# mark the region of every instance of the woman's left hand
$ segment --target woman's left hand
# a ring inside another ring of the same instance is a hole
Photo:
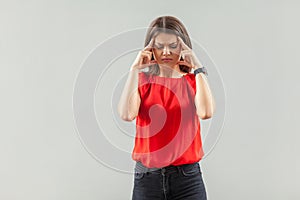
[[[203,67],[202,65],[195,55],[192,49],[184,43],[184,41],[178,35],[177,37],[179,41],[180,46],[181,44],[181,53],[180,53],[183,60],[179,60],[176,64],[188,66],[189,67],[195,69]]]

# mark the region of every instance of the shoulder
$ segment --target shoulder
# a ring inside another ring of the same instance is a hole
[[[138,83],[139,87],[148,85],[148,83],[152,82],[150,81],[151,79],[150,75],[146,72],[142,71],[141,71],[138,73]]]
[[[147,82],[149,79],[149,74],[143,71],[140,71],[138,74],[138,78],[140,83]]]
[[[195,81],[195,75],[192,73],[188,73],[184,75],[185,78],[192,81]]]
[[[142,71],[140,71],[138,72],[139,76],[146,76],[147,75],[146,72]]]
[[[196,91],[196,82],[195,75],[192,73],[188,73],[183,77],[185,77],[189,85],[193,88],[194,92]]]

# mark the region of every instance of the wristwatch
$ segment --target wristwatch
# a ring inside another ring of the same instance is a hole
[[[197,73],[202,73],[206,75],[207,76],[208,76],[207,69],[204,67],[200,67],[202,68],[199,68],[195,70],[194,71],[194,75],[199,74]]]

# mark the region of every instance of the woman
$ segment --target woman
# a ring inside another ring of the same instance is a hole
[[[207,72],[193,53],[190,39],[185,27],[178,19],[172,16],[161,16],[154,20],[150,25],[147,32],[145,42],[145,48],[140,52],[132,65],[118,105],[118,113],[123,120],[130,121],[136,119],[136,131],[135,144],[132,154],[132,159],[136,161],[133,194],[132,199],[137,200],[176,199],[191,200],[206,200],[206,192],[199,163],[204,154],[200,134],[200,119],[207,119],[212,117],[215,109],[215,103],[207,79]]]

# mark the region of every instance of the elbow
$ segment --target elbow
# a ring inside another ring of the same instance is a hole
[[[213,104],[211,106],[205,107],[201,107],[196,105],[196,113],[200,119],[204,120],[212,118],[215,112],[216,108],[214,101],[213,100]]]
[[[120,118],[125,121],[133,121],[135,119],[136,115],[128,114],[127,112],[123,111],[120,109],[118,109],[118,113]]]
[[[197,114],[200,119],[204,120],[212,118],[214,113],[214,110],[210,110],[212,111],[204,111],[202,112],[198,111]]]
[[[133,121],[135,119],[137,115],[135,114],[133,113],[135,112],[130,112],[130,111],[126,109],[122,109],[125,107],[120,104],[118,106],[118,114],[121,119],[125,121]]]
[[[120,118],[125,121],[129,121],[129,122],[134,120],[135,118],[135,116],[131,115],[120,115]]]
[[[209,119],[213,116],[212,115],[211,113],[200,113],[202,114],[197,113],[197,115],[198,115],[200,119],[204,120]]]

